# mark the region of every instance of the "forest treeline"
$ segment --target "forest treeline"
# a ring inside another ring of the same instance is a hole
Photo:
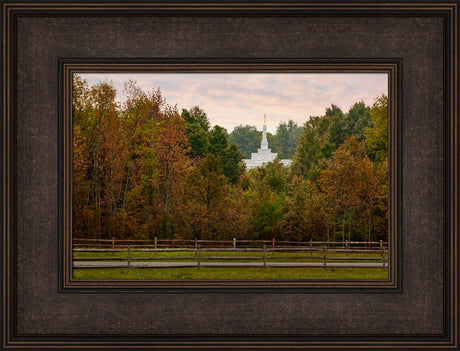
[[[372,108],[357,101],[346,114],[333,104],[322,116],[310,117],[302,127],[291,121],[280,123],[275,134],[269,136],[269,146],[283,158],[293,158],[292,166],[286,167],[276,160],[265,166],[247,171],[242,160],[260,147],[261,133],[253,126],[237,126],[230,134],[220,126],[211,126],[205,112],[197,106],[180,111],[165,101],[159,88],[144,92],[133,80],[125,84],[126,99],[121,105],[116,98],[117,92],[111,83],[104,82],[91,86],[75,74],[73,88],[73,236],[81,238],[147,239],[151,238],[202,239],[228,239],[235,238],[291,240],[386,240],[388,227],[388,101],[385,95],[377,97]]]

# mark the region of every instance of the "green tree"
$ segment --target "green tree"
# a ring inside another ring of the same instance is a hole
[[[293,168],[296,174],[299,174],[312,181],[316,181],[325,164],[324,160],[326,159],[329,152],[328,146],[330,145],[324,137],[324,134],[320,134],[318,126],[319,122],[321,121],[319,117],[311,117],[309,121],[305,123],[303,130],[303,134],[300,136],[297,148],[293,160]]]
[[[354,136],[358,141],[362,141],[364,138],[364,133],[365,129],[371,127],[372,123],[370,112],[370,108],[362,101],[354,104],[345,116],[344,121],[344,128],[346,136]]]
[[[288,177],[286,168],[278,160],[268,163],[265,167],[266,171],[265,180],[269,186],[271,190],[282,196],[285,196],[288,189]]]
[[[346,132],[344,122],[344,115],[341,109],[335,105],[331,105],[331,107],[326,109],[325,117],[328,121],[327,139],[333,146],[334,144],[334,149],[337,149],[339,145],[343,143],[346,137]]]
[[[228,147],[228,143],[227,132],[223,127],[216,125],[210,130],[209,135],[209,152],[216,156],[221,157],[224,155],[225,151]]]
[[[203,157],[208,151],[210,147],[208,134],[200,125],[195,123],[196,124],[191,124],[187,125],[186,130],[186,134],[188,137],[190,149],[190,155],[193,157]]]
[[[229,141],[236,144],[240,150],[244,158],[250,158],[251,154],[258,151],[256,150],[260,147],[260,143],[262,138],[262,133],[258,131],[255,126],[244,125],[237,125],[229,136]]]
[[[294,121],[290,120],[287,122],[281,122],[278,126],[275,134],[271,141],[269,138],[269,144],[274,152],[278,153],[278,157],[282,159],[291,159],[295,152],[299,138],[303,132],[303,128],[298,126]]]
[[[370,158],[374,161],[380,162],[386,159],[388,155],[388,124],[389,120],[388,113],[388,97],[381,95],[376,100],[370,112],[370,116],[373,122],[373,127],[369,127],[365,129],[365,141]]]
[[[199,124],[201,128],[205,131],[209,131],[210,125],[209,120],[205,111],[198,106],[196,105],[189,109],[190,110],[184,109],[182,111],[182,116],[184,119],[187,125],[190,124]]]
[[[293,167],[297,175],[302,175],[313,182],[317,181],[321,171],[326,167],[327,161],[331,158],[334,151],[338,149],[348,136],[355,136],[361,141],[365,126],[369,124],[368,118],[369,112],[363,103],[356,103],[350,110],[348,114],[344,115],[341,109],[334,105],[326,109],[324,116],[316,116],[312,117],[305,123],[302,134],[299,138],[293,159],[294,161]]]
[[[190,149],[190,155],[193,157],[202,157],[208,152],[210,145],[208,132],[209,130],[209,121],[206,114],[202,109],[197,106],[193,106],[190,110],[182,109],[182,118],[184,119],[186,126],[185,132],[188,138]]]
[[[224,151],[221,159],[223,172],[226,177],[231,184],[235,184],[239,182],[239,180],[245,169],[245,166],[242,161],[242,155],[237,146],[232,142]]]

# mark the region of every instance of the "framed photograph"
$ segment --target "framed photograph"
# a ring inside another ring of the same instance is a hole
[[[458,2],[433,2],[241,2],[75,2],[3,1],[2,131],[2,349],[314,349],[458,349],[458,161]]]

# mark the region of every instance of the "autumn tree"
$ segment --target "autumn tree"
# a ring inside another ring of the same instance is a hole
[[[183,193],[184,197],[177,215],[176,221],[178,224],[179,235],[192,239],[193,238],[213,240],[235,237],[239,237],[244,230],[246,217],[241,199],[242,195],[241,190],[231,188],[226,179],[221,167],[221,162],[219,157],[209,154],[202,160],[198,166],[191,169],[186,181],[186,186]]]
[[[102,83],[92,88],[92,92],[95,102],[95,116],[98,122],[100,135],[98,152],[95,156],[96,162],[95,167],[97,171],[100,184],[100,192],[99,197],[102,220],[102,230],[107,238],[111,235],[118,236],[118,227],[119,229],[118,216],[119,203],[123,188],[123,182],[125,178],[126,146],[126,140],[123,134],[121,127],[119,112],[115,99],[116,95],[116,91],[110,84]]]
[[[86,81],[82,80],[78,75],[73,75],[73,87],[72,98],[73,102],[72,109],[73,128],[72,149],[73,153],[72,192],[73,199],[72,203],[73,219],[73,234],[79,237],[92,237],[96,234],[92,225],[96,218],[95,208],[89,196],[92,191],[92,182],[89,176],[92,163],[88,138],[92,138],[92,134],[89,126],[93,113],[93,109],[90,100],[89,90]]]
[[[124,184],[120,214],[122,218],[121,226],[126,237],[134,237],[145,238],[157,235],[156,226],[159,214],[158,191],[160,177],[158,156],[154,147],[154,141],[160,131],[158,121],[167,105],[158,89],[154,89],[146,93],[134,82],[130,81],[125,84],[126,100],[122,112],[123,129],[125,134],[125,138],[128,142],[128,153],[126,163],[126,177]]]
[[[304,241],[311,240],[325,240],[329,241],[329,233],[330,225],[326,210],[325,195],[321,193],[316,185],[310,181],[298,176],[294,176],[292,183],[289,189],[289,195],[286,199],[284,205],[286,209],[280,224],[281,228],[281,235],[284,240]]]
[[[88,155],[85,149],[85,138],[82,134],[80,126],[76,125],[73,129],[73,171],[72,175],[73,183],[73,204],[72,209],[74,218],[80,220],[73,220],[73,233],[78,237],[87,237],[91,235],[91,226],[90,224],[94,217],[94,213],[88,213],[88,194],[90,191],[90,183],[87,178],[88,173],[89,161]]]
[[[388,157],[381,162],[375,164],[375,173],[377,180],[378,187],[376,195],[376,201],[374,206],[372,210],[372,230],[371,234],[374,236],[375,240],[387,240],[388,236],[388,221],[389,217],[388,210],[389,190],[388,183]]]
[[[78,231],[78,225],[85,229],[88,235],[101,238],[116,230],[116,220],[119,195],[123,170],[124,144],[116,141],[120,136],[118,108],[115,98],[117,92],[109,83],[103,82],[88,89],[86,82],[76,75],[74,76],[73,105],[74,144],[75,170],[76,178],[74,178],[75,210],[81,211],[83,218],[74,224],[74,230]],[[82,191],[86,191],[87,197],[83,196]],[[80,160],[86,163],[83,167]],[[83,168],[86,173],[82,175]]]
[[[157,121],[159,131],[155,138],[154,148],[158,159],[159,182],[158,191],[159,217],[161,220],[159,231],[161,234],[166,236],[174,233],[173,223],[171,223],[171,213],[173,209],[180,201],[180,189],[183,184],[182,181],[188,166],[187,152],[188,152],[185,134],[185,125],[183,119],[172,109],[166,111]]]
[[[322,191],[325,193],[326,199],[331,205],[329,215],[334,218],[341,234],[342,242],[347,237],[350,241],[355,235],[363,237],[366,230],[370,237],[372,209],[377,198],[378,188],[378,182],[375,174],[374,165],[365,154],[365,150],[362,144],[358,143],[354,137],[349,137],[334,154],[332,158],[328,163],[326,169],[322,171],[319,181]]]
[[[254,239],[271,239],[280,237],[280,225],[285,209],[283,205],[286,196],[287,180],[287,172],[285,168],[279,161],[275,160],[267,165],[250,170],[245,181],[245,185],[246,189],[244,193],[246,204],[250,218],[250,224],[248,228],[249,235]]]

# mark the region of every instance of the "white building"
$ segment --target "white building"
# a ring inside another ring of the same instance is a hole
[[[261,166],[266,163],[274,161],[277,157],[277,153],[272,153],[268,147],[268,143],[266,133],[267,128],[265,123],[264,123],[263,127],[263,135],[261,143],[261,147],[258,149],[257,153],[252,153],[250,159],[243,159],[246,165],[247,169],[255,168]],[[289,166],[293,161],[289,159],[281,159],[280,162],[285,166]],[[264,121],[265,122],[265,116],[264,117]]]

